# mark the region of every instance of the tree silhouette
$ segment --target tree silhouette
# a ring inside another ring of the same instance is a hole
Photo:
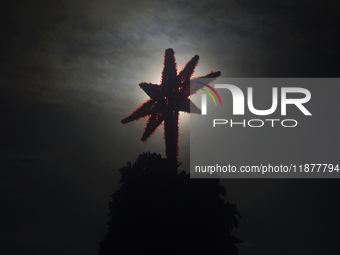
[[[123,119],[121,123],[127,123],[149,115],[149,119],[142,138],[144,142],[164,120],[166,151],[167,159],[163,158],[159,155],[147,153],[141,154],[133,165],[130,164],[120,169],[122,186],[112,195],[112,200],[109,204],[111,219],[108,223],[109,229],[104,240],[100,244],[99,255],[128,254],[237,254],[236,244],[242,241],[232,235],[233,228],[239,226],[236,216],[240,216],[235,204],[225,203],[221,196],[226,196],[226,191],[217,179],[192,179],[183,171],[178,171],[178,115],[179,111],[191,112],[200,114],[202,112],[188,99],[191,95],[210,83],[220,76],[220,72],[212,72],[203,77],[190,80],[199,59],[196,54],[178,74],[173,50],[168,48],[165,52],[164,66],[161,85],[142,83],[139,85],[151,98],[143,104],[127,117]],[[207,78],[204,84],[200,78]]]
[[[100,244],[99,255],[118,254],[237,254],[236,244],[242,241],[232,235],[233,228],[238,226],[237,216],[241,217],[235,205],[224,201],[221,197],[226,195],[225,187],[221,186],[218,179],[192,179],[183,171],[176,171],[168,164],[168,160],[154,153],[142,153],[134,164],[129,163],[124,167],[120,169],[122,186],[112,195],[112,200],[109,204],[111,219],[108,223],[109,229],[104,240]]]

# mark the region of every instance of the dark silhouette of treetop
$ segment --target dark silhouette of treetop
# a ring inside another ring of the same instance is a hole
[[[225,202],[222,196],[226,195],[225,187],[221,186],[218,179],[192,179],[183,171],[175,171],[167,164],[167,160],[156,154],[145,153],[140,155],[134,164],[128,163],[128,165],[120,169],[122,186],[112,195],[112,200],[109,204],[110,212],[109,230],[105,238],[101,243],[99,255],[116,254],[237,254],[236,244],[242,241],[232,235],[233,228],[238,226],[237,216],[241,217],[235,204]]]
[[[112,196],[112,200],[109,205],[111,219],[108,223],[109,227],[108,232],[100,245],[99,255],[126,254],[170,254],[237,254],[236,244],[242,241],[238,238],[232,235],[233,228],[238,226],[237,216],[241,217],[235,205],[224,201],[221,196],[226,196],[226,190],[220,183],[218,179],[190,179],[190,175],[178,170],[177,156],[178,152],[178,117],[179,111],[189,112],[200,114],[201,110],[193,104],[188,97],[220,76],[220,72],[212,72],[205,76],[190,80],[199,59],[196,54],[178,74],[173,50],[168,48],[165,52],[164,68],[162,75],[162,81],[160,85],[141,82],[140,87],[151,97],[129,116],[122,120],[123,124],[143,117],[150,116],[141,141],[146,140],[164,120],[164,129],[167,159],[153,153],[144,153],[139,156],[134,164],[129,163],[119,170],[121,175],[121,186]],[[201,78],[207,78],[204,84]]]
[[[173,166],[177,167],[178,145],[178,117],[179,111],[201,114],[201,110],[197,106],[193,104],[189,97],[199,89],[210,85],[199,82],[199,79],[204,78],[209,78],[208,83],[213,81],[220,76],[221,72],[212,72],[204,76],[190,80],[199,59],[199,55],[195,55],[186,65],[178,75],[177,72],[177,67],[173,49],[167,49],[165,52],[164,67],[162,75],[162,81],[160,85],[148,83],[142,83],[139,85],[148,95],[151,98],[138,108],[129,116],[123,119],[122,123],[127,123],[131,121],[138,120],[143,117],[150,116],[141,140],[146,141],[153,133],[160,124],[164,121],[164,129],[166,148],[166,154],[169,161]]]

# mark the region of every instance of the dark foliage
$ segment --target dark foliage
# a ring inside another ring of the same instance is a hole
[[[225,188],[221,186],[218,179],[191,179],[185,172],[175,171],[167,166],[167,160],[156,154],[145,153],[140,155],[134,164],[128,163],[128,165],[120,169],[122,186],[112,196],[113,200],[109,204],[111,219],[108,223],[109,229],[104,240],[100,244],[99,255],[116,254],[237,254],[236,244],[242,241],[232,235],[233,228],[238,226],[237,216],[241,217],[234,204],[225,203],[221,196],[225,196]]]

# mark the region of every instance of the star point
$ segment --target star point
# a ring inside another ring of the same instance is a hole
[[[150,98],[127,117],[120,121],[125,124],[131,121],[138,120],[143,117],[149,116],[142,138],[144,142],[150,137],[162,122],[172,118],[177,114],[177,120],[179,111],[200,114],[201,110],[190,100],[190,95],[194,94],[201,88],[205,86],[197,81],[202,78],[209,78],[208,83],[212,82],[220,76],[220,72],[212,72],[202,77],[195,78],[190,80],[199,61],[199,56],[195,55],[177,75],[177,66],[173,49],[170,48],[165,51],[164,58],[164,66],[162,74],[162,79],[160,85],[143,82],[143,83],[138,84]],[[176,131],[178,133],[178,127]]]

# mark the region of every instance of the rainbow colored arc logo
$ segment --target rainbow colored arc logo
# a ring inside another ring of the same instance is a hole
[[[216,90],[214,88],[207,84],[199,82],[201,84],[207,87],[212,91],[213,91],[219,100],[219,101],[222,107],[222,102],[220,97]],[[202,96],[202,115],[206,115],[206,98]],[[209,91],[203,88],[199,88],[208,94],[213,100],[215,104],[216,107],[217,105],[216,101],[212,93]]]

